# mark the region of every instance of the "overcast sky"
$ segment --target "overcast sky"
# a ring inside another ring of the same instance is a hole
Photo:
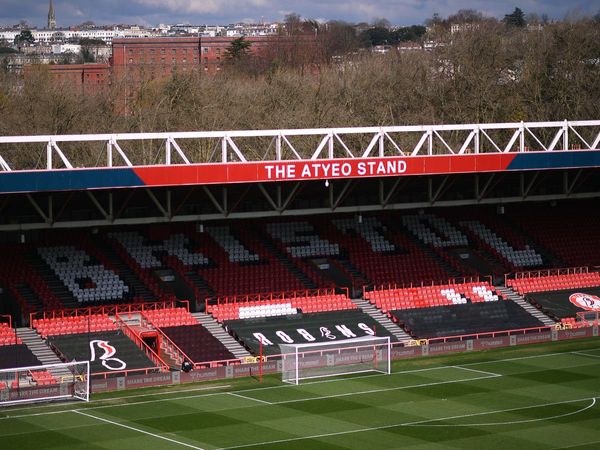
[[[552,18],[562,18],[569,14],[594,14],[600,11],[600,0],[520,0],[515,2],[495,0],[305,0],[74,0],[54,0],[57,24],[64,27],[90,21],[100,24],[127,23],[153,26],[162,23],[220,24],[240,22],[253,22],[282,20],[287,13],[294,12],[305,18],[328,20],[336,19],[351,22],[371,22],[377,18],[384,18],[397,25],[421,24],[435,13],[447,16],[461,9],[476,9],[489,15],[501,18],[518,6],[526,13],[546,14]],[[26,19],[31,25],[41,27],[46,25],[49,0],[0,0],[0,25],[10,25]]]

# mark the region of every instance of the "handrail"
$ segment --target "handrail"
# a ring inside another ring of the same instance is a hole
[[[126,322],[122,320],[118,313],[117,315],[116,313],[115,318],[118,325],[121,330],[140,347],[150,359],[153,362],[163,371],[169,371],[169,365],[152,349],[144,342]]]
[[[529,271],[525,271],[505,274],[505,285],[509,279],[517,279],[538,278],[551,276],[568,275],[574,275],[588,273],[590,272],[590,267],[586,266],[581,266],[577,267],[560,268],[552,269],[548,269]],[[591,271],[594,272],[593,268]]]
[[[169,345],[179,353],[182,357],[191,362],[195,364],[193,360],[177,345],[165,334],[159,326],[155,325],[149,317],[143,314],[142,315],[143,319],[144,319],[154,327],[154,330],[158,332]]]
[[[319,289],[313,289],[290,291],[284,291],[265,293],[260,293],[241,295],[213,297],[205,299],[205,311],[208,310],[209,305],[216,304],[216,305],[234,303],[246,303],[254,301],[279,300],[288,299],[303,298],[313,296],[332,295],[336,294],[336,288],[323,288]],[[349,292],[348,288],[337,288],[337,290],[345,291],[347,296],[349,296]]]
[[[491,285],[493,285],[491,275],[487,275],[485,276],[469,276],[448,278],[447,280],[425,280],[418,283],[406,283],[402,284],[390,283],[378,285],[363,285],[363,297],[367,292],[371,292],[387,290],[394,290],[416,288],[440,286],[441,285],[457,285],[476,282],[487,282]]]
[[[12,316],[7,314],[8,315],[0,315],[0,323],[3,322],[3,319],[8,319],[8,322],[9,328],[12,328]]]
[[[42,316],[42,318],[52,318],[78,316],[85,316],[99,314],[115,315],[121,313],[129,313],[142,312],[146,310],[164,309],[178,307],[179,303],[183,304],[187,311],[189,311],[189,301],[176,299],[156,302],[128,303],[112,305],[90,306],[82,308],[69,308],[45,311],[34,312],[30,313],[30,327],[33,320],[39,318],[38,316]]]

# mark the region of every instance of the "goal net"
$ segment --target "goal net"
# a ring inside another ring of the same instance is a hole
[[[291,384],[299,384],[302,380],[326,377],[346,375],[365,372],[379,372],[387,374],[391,373],[391,350],[390,337],[367,336],[339,341],[302,344],[279,344],[282,358],[282,381]]]
[[[0,406],[7,406],[22,403],[30,403],[65,399],[89,401],[90,385],[90,369],[88,361],[80,362],[75,362],[57,364],[23,367],[0,370]]]

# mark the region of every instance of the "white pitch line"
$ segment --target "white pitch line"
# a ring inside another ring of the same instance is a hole
[[[414,423],[409,425],[414,426],[441,427],[465,427],[488,426],[515,425],[557,419],[581,413],[595,406],[596,402],[596,398],[593,398],[591,403],[588,405],[575,411],[558,415],[534,419],[526,419],[511,421],[488,423],[451,424],[436,424],[424,422],[425,423]],[[536,408],[537,406],[516,408],[514,410],[520,410]],[[506,413],[510,411],[502,411]],[[477,416],[476,414],[471,417]],[[478,415],[484,415],[482,413]]]
[[[304,440],[317,439],[344,435],[383,430],[408,426],[418,426],[433,422],[487,415],[510,412],[527,409],[540,408],[550,406],[587,401],[593,400],[593,404],[588,406],[582,410],[577,411],[581,412],[594,406],[596,397],[585,398],[549,403],[506,409],[452,416],[434,419],[401,423],[376,427],[366,427],[358,429],[345,431],[298,437],[247,444],[220,448],[216,450],[230,450],[234,449],[285,443]],[[548,419],[538,419],[539,422]]]
[[[600,355],[596,355],[587,353],[585,352],[579,351],[575,351],[574,354],[583,356],[596,358],[600,358]]]
[[[77,410],[72,410],[72,412],[78,414],[100,421],[116,426],[120,427],[156,438],[164,440],[172,443],[190,448],[197,450],[204,450],[203,448],[196,446],[164,436],[153,433],[137,428],[128,425],[103,418]]]
[[[93,404],[98,403],[136,398],[151,397],[155,396],[172,395],[182,393],[205,391],[217,389],[226,389],[232,387],[231,383],[226,385],[206,386],[205,387],[185,389],[167,390],[159,392],[142,394],[126,395],[116,397],[104,398],[91,401],[89,403]],[[56,408],[58,406],[54,403],[50,403],[41,405],[15,408],[11,407],[7,411],[14,412],[25,410],[48,408],[52,407]],[[81,405],[81,400],[76,400],[77,401],[62,402],[60,406]],[[60,412],[70,412],[70,410],[57,411]],[[157,401],[165,401],[164,399],[160,399]]]
[[[459,365],[455,365],[457,366],[450,366],[455,368],[473,372],[478,373],[494,376],[494,377],[503,376],[503,375],[487,371],[480,370],[476,369],[469,368],[467,367],[463,367]]]
[[[261,403],[264,404],[271,405],[274,403],[263,400],[255,398],[242,395],[235,392],[229,392],[228,394],[236,397]]]
[[[331,395],[299,399],[281,401],[277,402],[271,402],[272,405],[280,405],[285,404],[319,400],[350,396],[361,395],[401,390],[439,385],[466,382],[500,377],[503,375],[488,375],[479,377],[456,380],[433,382],[389,388],[385,388],[361,391],[357,391]]]

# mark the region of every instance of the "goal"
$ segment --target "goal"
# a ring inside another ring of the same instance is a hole
[[[79,362],[75,361],[67,363],[33,366],[0,370],[0,406],[8,406],[21,403],[30,403],[61,400],[74,400],[89,401],[90,389],[90,367],[88,361]]]
[[[301,344],[279,344],[282,358],[282,382],[298,385],[302,380],[326,377],[346,375],[365,372],[378,372],[386,374],[391,373],[391,348],[390,337],[364,336],[366,337],[355,338],[338,341]]]

